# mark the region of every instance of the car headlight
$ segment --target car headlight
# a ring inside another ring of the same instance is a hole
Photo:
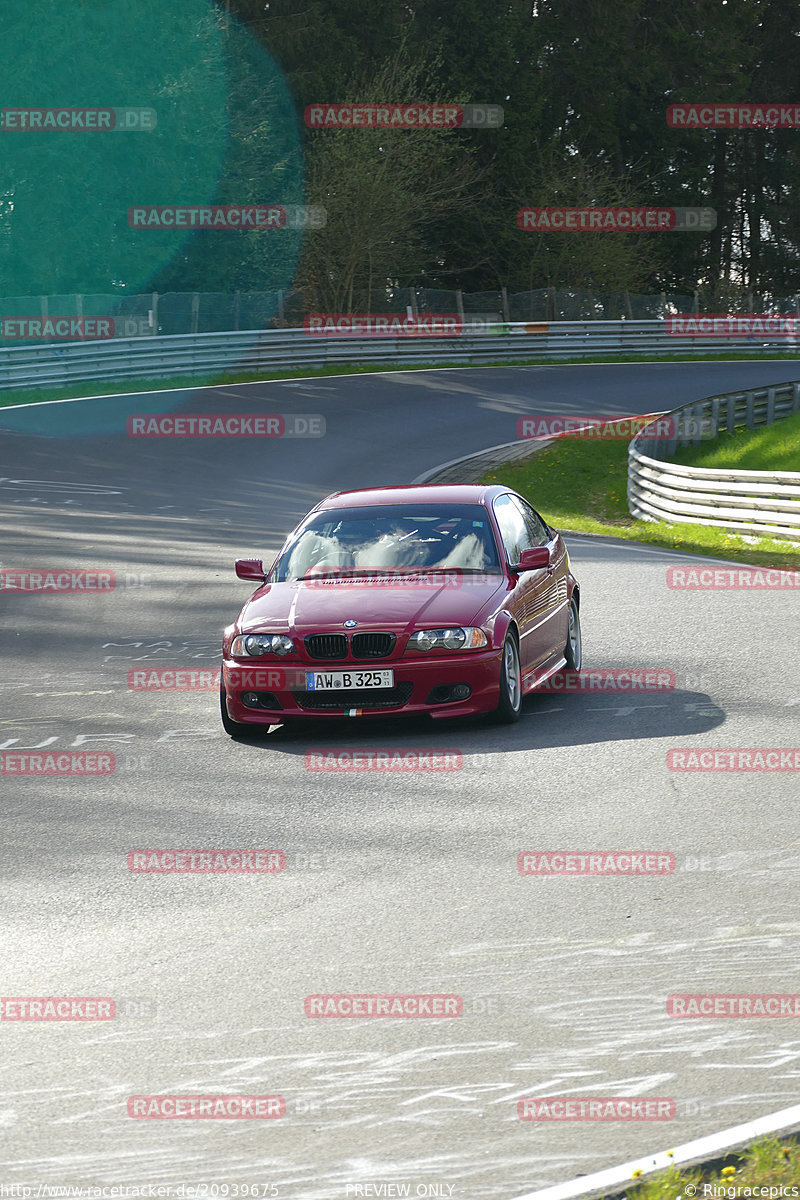
[[[408,643],[409,649],[427,652],[436,649],[454,650],[477,649],[484,647],[488,644],[488,639],[482,629],[474,627],[450,627],[418,631],[411,636]]]
[[[296,648],[291,638],[286,635],[253,634],[249,635],[240,635],[234,638],[231,647],[231,654],[235,657],[262,657],[266,655],[272,655],[284,657],[294,652]]]

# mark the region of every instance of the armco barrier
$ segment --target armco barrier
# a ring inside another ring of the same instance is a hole
[[[641,430],[630,442],[628,469],[628,507],[633,516],[642,520],[705,524],[743,533],[769,534],[800,541],[800,472],[778,472],[690,467],[668,461],[678,448],[696,444],[741,425],[751,428],[772,423],[800,412],[800,380],[760,389],[709,397],[686,405],[666,415],[675,419],[675,435],[667,441],[648,437],[648,426]]]
[[[57,386],[84,381],[148,380],[175,377],[201,378],[232,371],[275,371],[355,363],[395,364],[444,363],[483,364],[539,358],[553,359],[678,353],[692,355],[726,350],[759,354],[798,350],[795,337],[757,339],[750,337],[679,337],[667,335],[663,321],[591,321],[579,322],[498,324],[448,337],[311,336],[302,329],[232,332],[125,338],[94,342],[69,342],[0,346],[0,389]]]

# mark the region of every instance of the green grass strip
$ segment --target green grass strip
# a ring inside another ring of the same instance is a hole
[[[633,1182],[625,1194],[629,1200],[690,1200],[693,1196],[700,1200],[728,1197],[744,1200],[749,1196],[769,1196],[770,1192],[762,1193],[746,1192],[747,1188],[777,1188],[772,1194],[773,1200],[782,1195],[787,1200],[792,1196],[791,1186],[800,1183],[800,1146],[795,1138],[781,1140],[771,1137],[757,1141],[742,1154],[728,1155],[724,1161],[729,1165],[713,1168],[695,1168],[683,1170],[674,1166],[656,1174],[639,1184]],[[704,1185],[713,1185],[708,1191],[704,1193]],[[782,1184],[785,1191],[778,1191]]]
[[[725,431],[712,440],[702,442],[697,446],[681,449],[669,460],[684,465],[710,468],[770,471],[800,472],[800,412],[794,416],[779,420],[772,425],[751,429],[737,427],[732,435]]]
[[[632,518],[627,507],[628,440],[596,440],[562,438],[529,458],[496,467],[483,476],[483,483],[503,483],[526,497],[554,528],[575,532],[598,534],[637,541],[687,553],[714,557],[754,565],[798,569],[800,565],[800,544],[768,537],[742,535],[709,526],[687,523],[646,522]]]

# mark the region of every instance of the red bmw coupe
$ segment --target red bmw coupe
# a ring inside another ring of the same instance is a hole
[[[220,700],[223,727],[233,737],[298,718],[353,717],[425,713],[438,719],[490,712],[502,723],[519,720],[523,696],[560,669],[581,669],[580,594],[563,540],[521,496],[503,486],[425,486],[378,488],[336,493],[321,501],[291,534],[268,572],[260,560],[236,560],[236,575],[260,585],[224,633]]]

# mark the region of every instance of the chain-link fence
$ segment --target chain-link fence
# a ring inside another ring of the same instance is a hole
[[[313,306],[305,292],[291,291],[216,293],[179,292],[130,295],[98,294],[13,297],[0,298],[0,343],[5,345],[63,338],[124,337],[300,327]],[[478,315],[502,322],[527,322],[662,319],[671,314],[715,311],[800,313],[800,296],[780,298],[746,295],[722,307],[699,294],[639,294],[546,288],[512,294],[503,289],[476,293],[418,287],[389,289],[377,299],[375,292],[353,295],[350,312]],[[58,319],[105,321],[104,332],[77,332],[59,332]]]

